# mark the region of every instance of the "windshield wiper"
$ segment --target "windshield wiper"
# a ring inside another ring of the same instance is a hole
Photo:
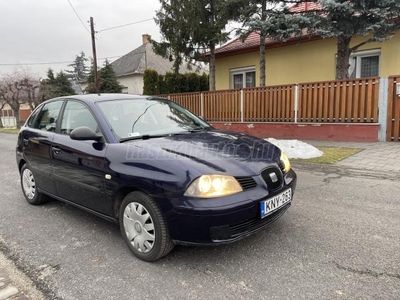
[[[209,130],[209,127],[204,127],[199,125],[199,126],[192,127],[188,128],[188,131],[192,133],[196,132],[205,131]]]
[[[144,140],[150,139],[153,138],[158,138],[162,137],[169,136],[169,134],[165,134],[151,135],[145,134],[147,135],[132,136],[130,137],[120,138],[119,141],[121,143],[128,141],[141,139]]]

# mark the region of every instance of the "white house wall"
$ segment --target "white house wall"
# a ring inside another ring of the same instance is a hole
[[[118,80],[123,87],[124,85],[123,93],[136,94],[142,94],[143,92],[143,75],[141,74],[134,74],[132,75],[125,76],[121,77],[118,77]]]
[[[143,92],[143,75],[141,74],[132,74],[134,75],[122,76],[117,78],[118,82],[125,88],[121,91],[124,93],[135,94],[142,94]],[[83,90],[87,87],[87,83],[81,83],[82,90]]]

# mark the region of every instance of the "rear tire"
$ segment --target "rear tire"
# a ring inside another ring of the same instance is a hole
[[[26,164],[22,167],[21,172],[21,178],[20,176],[21,185],[24,196],[28,203],[32,204],[33,205],[38,205],[48,201],[48,197],[39,191],[36,182],[35,178],[31,170],[27,164]]]
[[[119,217],[121,233],[130,251],[137,257],[142,260],[152,262],[168,254],[175,246],[169,237],[169,233],[160,210],[152,198],[141,192],[132,192],[126,196],[121,204]]]

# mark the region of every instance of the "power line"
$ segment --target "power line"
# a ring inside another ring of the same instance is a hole
[[[153,20],[153,18],[148,18],[150,19],[147,19],[135,22],[125,24],[112,27],[104,29],[97,31],[97,33],[101,33],[101,32],[110,30],[119,28],[128,26],[141,23],[148,21]]]
[[[69,4],[80,21],[81,23],[89,34],[90,34],[90,31],[89,30],[84,23],[78,14],[70,1],[71,0],[67,0]]]
[[[8,66],[25,65],[39,65],[56,64],[62,64],[71,63],[74,61],[58,61],[54,62],[43,62],[25,63],[0,63],[0,66]],[[107,59],[118,58],[122,56],[123,55],[119,55],[119,56],[106,57],[102,58],[98,58],[98,60],[103,60]]]

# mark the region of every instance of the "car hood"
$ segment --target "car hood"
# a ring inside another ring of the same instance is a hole
[[[235,132],[215,130],[209,130],[200,132],[186,133],[146,140],[136,140],[125,143],[130,149],[129,153],[134,156],[155,160],[160,162],[160,164],[165,165],[165,160],[169,163],[173,162],[180,165],[182,169],[190,170],[195,169],[201,174],[227,174],[235,176],[249,176],[258,175],[265,168],[270,165],[278,163],[281,152],[279,148],[264,140],[244,134]]]

